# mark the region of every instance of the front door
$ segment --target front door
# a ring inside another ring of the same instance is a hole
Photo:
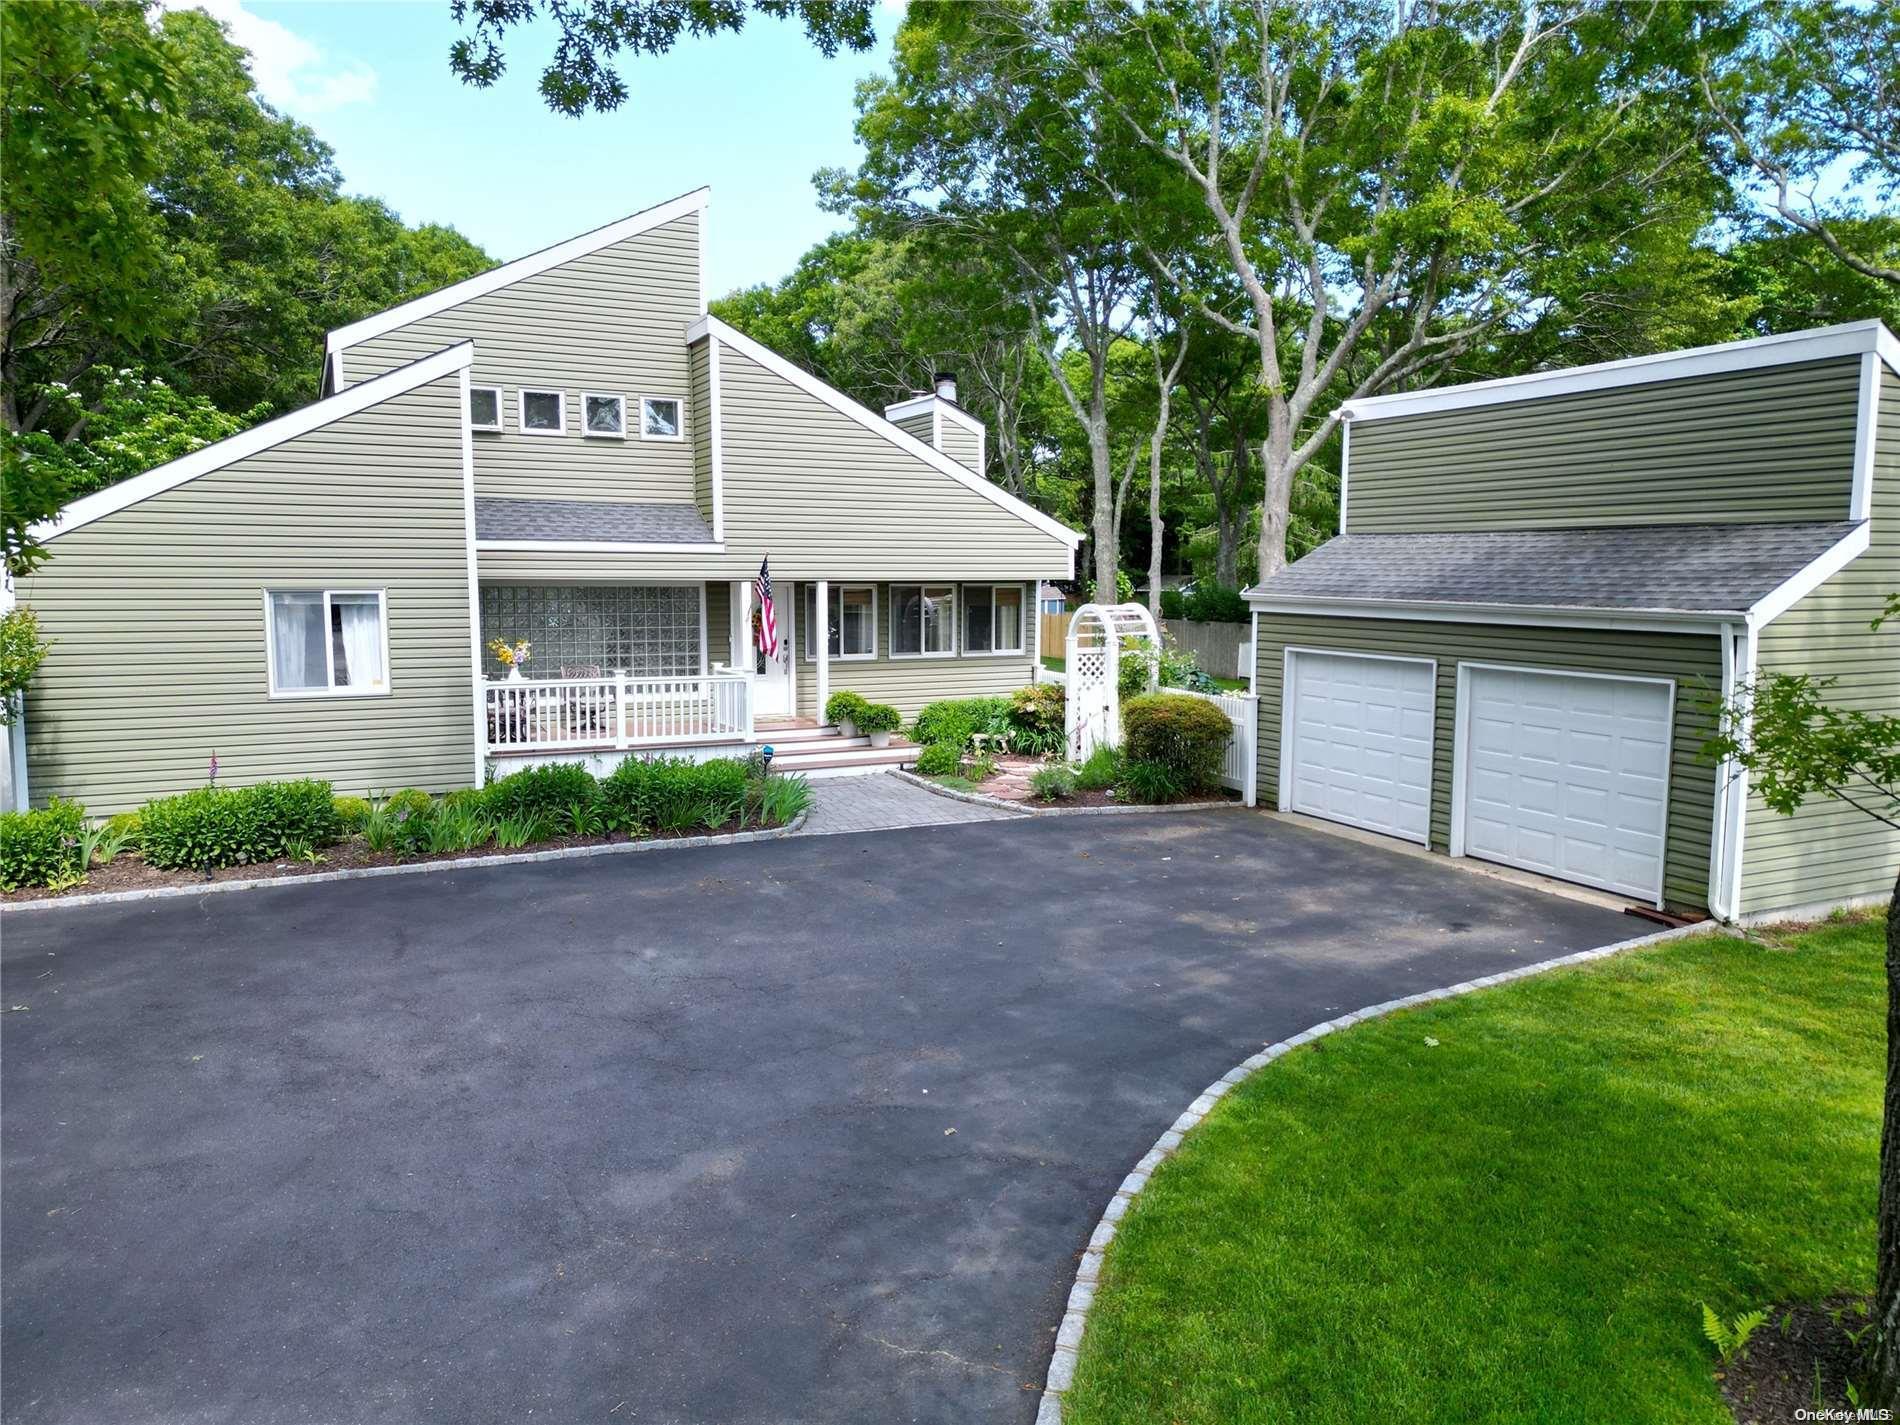
[[[775,590],[775,619],[779,636],[778,655],[770,657],[759,647],[758,630],[759,611],[755,602],[751,609],[753,626],[750,632],[751,655],[754,674],[754,717],[790,717],[793,711],[792,660],[795,640],[793,627],[794,587],[788,583]]]

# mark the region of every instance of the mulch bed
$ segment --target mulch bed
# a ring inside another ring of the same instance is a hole
[[[1079,790],[1072,795],[1055,801],[1044,801],[1033,797],[1029,789],[1029,778],[1039,769],[1049,764],[1036,759],[1014,756],[997,757],[997,771],[985,781],[972,784],[971,790],[997,799],[1041,807],[1103,807],[1137,805],[1118,796],[1113,789]],[[1239,794],[1226,789],[1215,789],[1178,798],[1169,803],[1142,803],[1138,805],[1165,805],[1189,802],[1199,803],[1217,800],[1240,800]]]
[[[1770,1311],[1768,1320],[1751,1337],[1744,1355],[1716,1372],[1719,1387],[1738,1425],[1784,1425],[1797,1419],[1796,1411],[1820,1408],[1852,1412],[1846,1389],[1849,1382],[1864,1377],[1865,1356],[1871,1343],[1867,1298],[1841,1294],[1816,1305],[1779,1306]]]
[[[323,862],[273,861],[203,871],[165,870],[148,865],[134,850],[121,851],[109,864],[92,868],[82,883],[57,891],[35,886],[0,894],[0,903],[24,902],[105,893],[144,890],[232,880],[288,879],[320,873],[376,867],[512,855],[641,841],[661,842],[694,837],[774,828],[733,821],[718,827],[634,837],[619,833],[588,837],[564,836],[507,850],[491,845],[464,851],[402,855],[370,850],[360,837],[352,837],[322,850]]]

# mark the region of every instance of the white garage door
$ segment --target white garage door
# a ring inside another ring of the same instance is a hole
[[[1435,663],[1423,660],[1298,651],[1289,654],[1285,774],[1287,809],[1422,842],[1428,841],[1434,712]]]
[[[1464,666],[1466,729],[1455,777],[1462,778],[1463,851],[1467,854],[1650,900],[1661,897],[1673,686],[1666,682]]]

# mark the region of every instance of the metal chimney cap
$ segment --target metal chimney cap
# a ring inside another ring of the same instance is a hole
[[[954,372],[939,371],[933,374],[933,383],[936,395],[945,400],[955,404],[957,398],[957,380]]]

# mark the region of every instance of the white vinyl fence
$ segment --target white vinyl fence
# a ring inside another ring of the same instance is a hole
[[[1233,725],[1233,731],[1227,746],[1222,771],[1222,785],[1242,793],[1244,805],[1257,805],[1257,696],[1249,693],[1224,692],[1218,694],[1190,693],[1214,703],[1227,715]],[[1182,689],[1165,689],[1170,692],[1187,692]]]

